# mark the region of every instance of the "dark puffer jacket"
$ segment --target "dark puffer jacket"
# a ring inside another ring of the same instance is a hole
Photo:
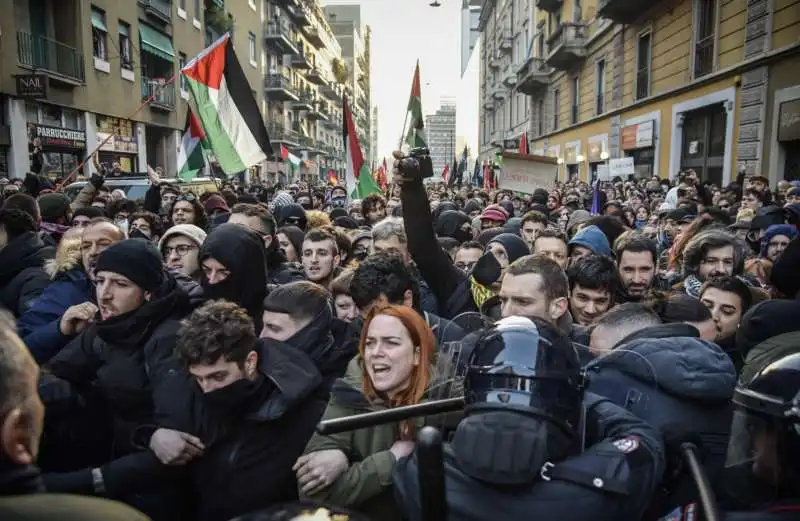
[[[50,282],[50,278],[44,268],[45,263],[48,258],[52,257],[52,253],[35,232],[27,232],[11,240],[0,252],[0,305],[11,311],[15,317],[20,317],[31,307],[41,294],[44,289]]]

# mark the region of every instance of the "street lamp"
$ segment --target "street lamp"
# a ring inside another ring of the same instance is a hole
[[[433,0],[429,5],[432,7],[439,7],[442,5],[437,1],[439,0]]]

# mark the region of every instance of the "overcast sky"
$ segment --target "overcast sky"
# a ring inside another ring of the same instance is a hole
[[[426,115],[435,112],[442,97],[456,97],[460,73],[460,14],[461,0],[438,0],[442,5],[436,8],[428,6],[431,0],[323,0],[323,5],[361,4],[362,23],[371,25],[372,31],[371,54],[371,88],[373,105],[378,107],[378,157],[390,157],[391,151],[397,148],[403,126],[415,63],[420,60],[423,110]]]

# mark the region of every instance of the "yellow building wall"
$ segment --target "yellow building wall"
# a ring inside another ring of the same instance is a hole
[[[732,66],[742,61],[744,56],[745,28],[747,16],[747,2],[740,0],[726,0],[720,4],[718,34],[719,38],[717,51],[717,69],[724,69]]]
[[[777,49],[800,42],[800,0],[774,0],[773,30],[772,37],[772,48]]]

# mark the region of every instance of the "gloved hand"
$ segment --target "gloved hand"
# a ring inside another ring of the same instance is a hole
[[[98,190],[103,186],[105,177],[103,174],[99,173],[94,173],[91,177],[89,182]]]
[[[46,491],[50,493],[69,493],[87,495],[94,495],[94,488],[92,476],[90,468],[81,470],[62,473],[47,473],[42,476],[45,484]]]

